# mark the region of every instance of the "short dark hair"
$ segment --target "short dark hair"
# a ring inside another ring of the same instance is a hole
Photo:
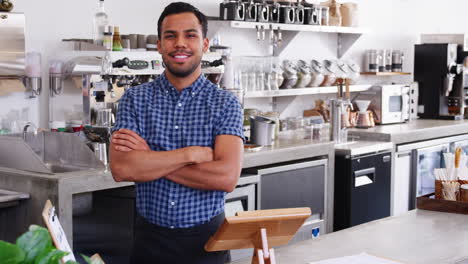
[[[196,16],[199,21],[199,22],[202,27],[202,35],[204,39],[207,36],[208,24],[206,16],[196,8],[190,4],[189,3],[181,2],[174,2],[165,7],[158,20],[158,38],[161,39],[161,29],[164,18],[170,15],[184,13],[188,12],[192,13]]]

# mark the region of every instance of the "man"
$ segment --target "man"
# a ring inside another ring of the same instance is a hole
[[[194,7],[186,3],[178,2],[169,5],[165,8],[158,21],[158,50],[161,54],[166,68],[163,74],[154,81],[127,90],[121,99],[110,147],[110,167],[115,181],[136,181],[137,205],[138,215],[135,226],[135,240],[131,263],[224,263],[225,252],[205,252],[203,246],[208,239],[217,229],[224,219],[224,199],[226,192],[230,192],[234,189],[241,171],[243,147],[242,112],[240,104],[233,94],[218,88],[201,74],[201,59],[208,46],[206,17]]]

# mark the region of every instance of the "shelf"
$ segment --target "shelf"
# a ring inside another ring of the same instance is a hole
[[[268,30],[272,29],[276,30],[279,29],[283,31],[292,31],[315,32],[332,33],[355,34],[362,34],[369,33],[371,30],[361,28],[353,27],[322,26],[318,25],[291,24],[257,22],[239,21],[213,20],[210,20],[209,23],[218,24],[219,26],[235,28],[251,29],[255,29],[263,27],[264,30]]]
[[[338,92],[338,86],[330,86],[326,87],[312,87],[304,88],[282,89],[274,91],[262,91],[246,92],[243,98],[266,98],[273,97],[294,96],[303,95],[326,94],[332,94]],[[350,88],[350,92],[356,92],[365,91],[369,89],[372,85],[351,85]]]
[[[208,37],[211,38],[222,28],[232,28],[256,30],[258,31],[267,32],[271,30],[282,30],[282,44],[275,47],[273,56],[279,56],[280,54],[285,48],[296,36],[300,32],[327,33],[334,33],[338,34],[337,43],[337,57],[341,58],[352,45],[359,39],[362,34],[368,33],[371,31],[363,28],[353,27],[321,26],[315,25],[286,24],[276,23],[253,22],[240,21],[232,21],[209,19],[209,28]],[[268,42],[268,34],[263,34],[267,36],[264,41]]]
[[[403,72],[361,72],[361,75],[378,76],[394,76],[407,75],[411,75],[411,73]]]

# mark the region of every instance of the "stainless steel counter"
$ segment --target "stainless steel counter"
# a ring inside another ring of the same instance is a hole
[[[243,168],[247,168],[289,161],[328,155],[333,155],[334,149],[334,143],[330,141],[322,142],[315,142],[309,139],[300,139],[294,138],[290,139],[284,138],[282,139],[276,140],[273,146],[266,146],[256,152],[244,152],[244,159]]]
[[[468,259],[468,229],[467,225],[468,215],[454,214],[420,210],[414,210],[396,217],[390,217],[371,222],[340,231],[324,235],[316,239],[304,241],[281,248],[275,250],[277,263],[302,264],[314,261],[358,254],[364,252],[381,257],[392,259],[407,264],[444,264],[467,263]],[[251,260],[244,260],[233,263],[240,264],[248,264]]]
[[[351,141],[351,142],[339,144],[335,144],[334,149],[335,147],[335,155],[346,156],[354,156],[358,155],[371,153],[375,153],[388,150],[389,151],[393,151],[393,143],[389,142],[365,141]]]
[[[358,137],[358,140],[379,141],[385,141],[394,143],[395,145],[438,138],[464,134],[468,134],[468,120],[453,121],[449,120],[437,120],[420,119],[407,123],[383,125],[367,129],[350,129],[347,135]]]

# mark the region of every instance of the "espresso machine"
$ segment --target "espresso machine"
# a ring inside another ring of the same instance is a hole
[[[82,124],[84,127],[84,133],[91,145],[98,145],[92,143],[106,144],[106,149],[108,149],[111,130],[114,125],[120,99],[126,90],[130,88],[153,80],[164,71],[164,67],[161,55],[157,52],[143,52],[134,51],[130,52],[88,52],[90,53],[83,52],[77,53],[82,56],[76,56],[77,52],[73,53],[74,57],[69,56],[65,60],[62,78],[66,80],[71,80],[72,85],[81,90],[82,104]],[[221,75],[224,71],[224,66],[218,62],[221,60],[221,55],[214,53],[208,53],[203,56],[202,63],[202,73],[207,74],[214,74]],[[56,83],[64,83],[59,81],[51,82],[51,91],[57,91],[62,89],[56,87]],[[59,96],[60,93],[50,92],[51,96]],[[58,78],[56,73],[51,74],[51,78]],[[97,146],[91,146],[95,150]]]
[[[462,45],[455,43],[427,43],[415,45],[414,79],[419,84],[418,114],[420,118],[458,120],[463,119],[468,98],[468,66],[463,64],[468,54],[464,49]]]

